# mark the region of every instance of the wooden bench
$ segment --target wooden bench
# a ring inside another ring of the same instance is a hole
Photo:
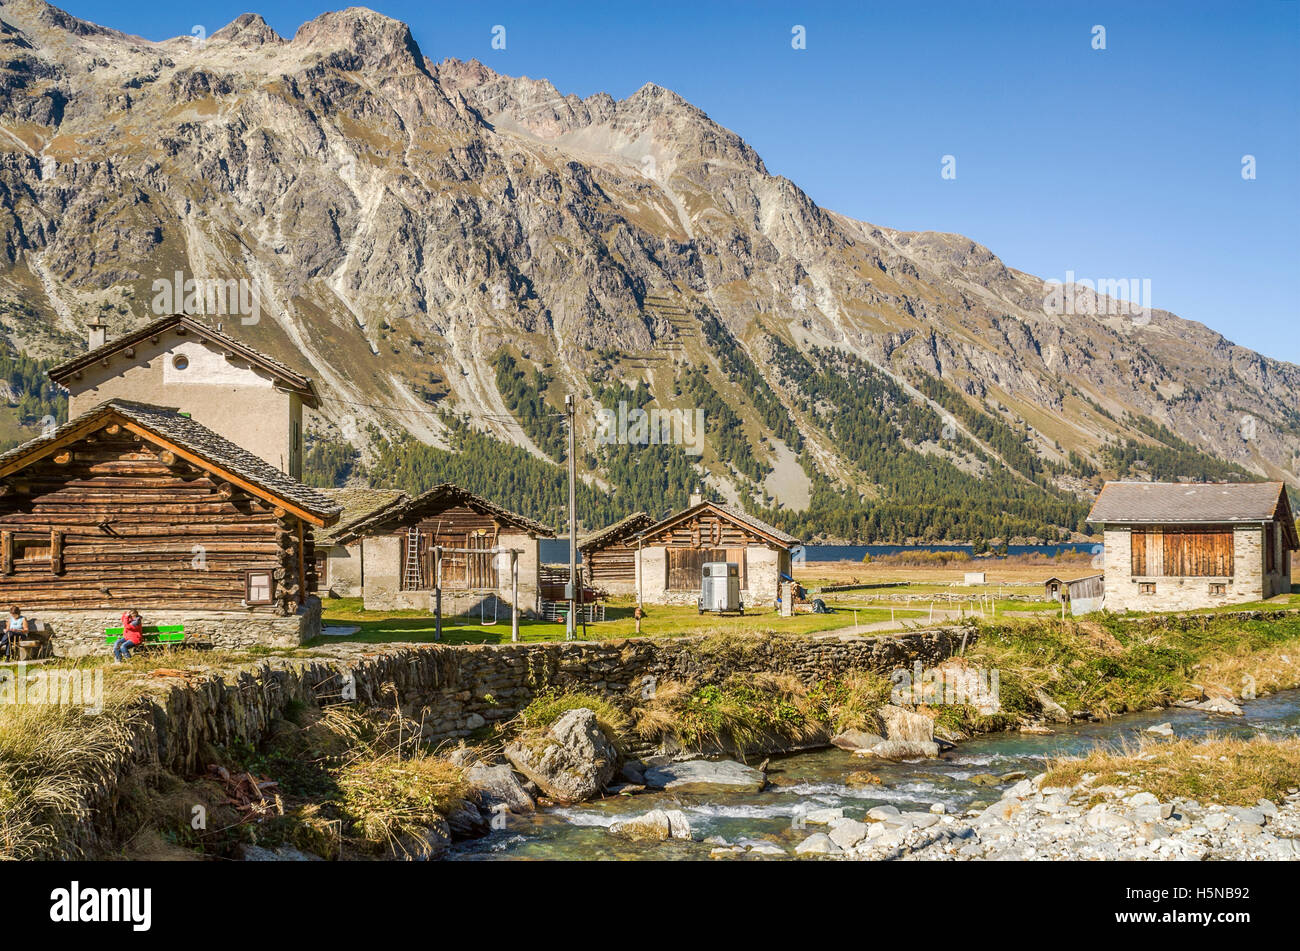
[[[173,647],[183,645],[187,640],[183,625],[145,625],[142,630],[142,641],[138,648],[155,647]],[[124,632],[124,627],[105,628],[105,641],[108,646],[112,647]]]

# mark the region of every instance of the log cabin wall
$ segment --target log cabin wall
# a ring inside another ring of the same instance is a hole
[[[617,543],[582,553],[592,584],[597,587],[606,588],[612,586],[634,586],[636,573],[636,553],[637,549],[635,544]]]
[[[279,615],[292,614],[316,585],[311,526],[115,424],[40,459],[0,481],[0,602],[20,604],[27,612],[151,609],[237,610]],[[244,607],[247,571],[270,571],[275,581],[270,604]]]
[[[491,515],[478,512],[467,506],[459,505],[420,520],[415,526],[419,534],[414,536],[409,525],[394,531],[398,537],[402,569],[401,590],[432,591],[435,577],[434,548],[491,549],[498,545],[502,529],[501,524]],[[441,577],[445,590],[488,590],[500,587],[501,581],[494,556],[486,552],[482,555],[459,552],[444,552]],[[419,578],[410,577],[406,567],[408,563],[408,549],[414,537],[417,541]]]

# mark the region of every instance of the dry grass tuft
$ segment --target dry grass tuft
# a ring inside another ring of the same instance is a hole
[[[1145,742],[1138,747],[1115,751],[1097,750],[1085,757],[1056,760],[1050,766],[1043,786],[1075,786],[1091,773],[1093,786],[1111,785],[1148,791],[1165,800],[1176,797],[1230,805],[1255,805],[1261,798],[1280,803],[1290,788],[1300,787],[1300,738],[1273,739],[1257,737],[1251,739],[1215,738],[1207,741]]]

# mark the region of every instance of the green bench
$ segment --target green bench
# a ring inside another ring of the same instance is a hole
[[[186,637],[183,625],[147,625],[142,628],[143,635],[140,647],[153,646],[172,646],[184,644]],[[111,646],[123,635],[124,627],[105,628],[105,639],[106,645]]]

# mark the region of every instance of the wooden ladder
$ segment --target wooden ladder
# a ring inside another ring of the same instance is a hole
[[[402,584],[403,590],[421,590],[423,586],[423,579],[420,558],[420,530],[418,526],[410,526],[407,533],[406,546],[406,554]]]

